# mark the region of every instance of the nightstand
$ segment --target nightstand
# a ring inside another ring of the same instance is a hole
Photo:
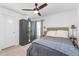
[[[77,48],[78,47],[77,42],[78,44],[77,39],[78,38],[74,37],[72,38],[72,42],[75,48],[76,47]]]

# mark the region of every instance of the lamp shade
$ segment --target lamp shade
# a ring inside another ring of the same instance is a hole
[[[76,29],[75,25],[73,25],[72,24],[71,29]]]
[[[44,25],[44,31],[47,31],[47,29]]]

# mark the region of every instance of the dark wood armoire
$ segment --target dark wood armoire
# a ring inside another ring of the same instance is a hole
[[[28,20],[22,19],[19,21],[19,44],[23,46],[24,45],[28,44],[29,42],[29,33],[28,29],[29,31],[28,26]]]
[[[22,18],[19,22],[19,44],[22,46],[27,44],[38,38],[37,35],[38,34],[37,29],[37,25],[38,27],[37,22],[40,22],[38,21],[32,21],[28,19],[29,20],[23,19]],[[43,27],[42,29],[43,25],[42,22],[44,21],[40,21],[41,25],[40,23],[40,27],[41,31],[40,29],[41,36],[43,32],[42,33],[43,29],[42,31]]]

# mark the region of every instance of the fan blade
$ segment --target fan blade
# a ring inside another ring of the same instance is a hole
[[[45,3],[37,8],[39,9],[39,10],[47,6],[49,4]]]
[[[24,11],[35,11],[32,9],[21,9]]]
[[[38,13],[39,16],[42,16],[40,15],[42,14]]]

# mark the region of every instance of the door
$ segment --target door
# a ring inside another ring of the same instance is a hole
[[[3,48],[4,44],[3,46],[4,40],[4,24],[5,24],[3,19],[3,15],[0,15],[0,50],[3,49]]]
[[[5,27],[4,36],[5,37],[4,40],[4,48],[9,47],[15,45],[19,44],[18,43],[18,37],[17,39],[18,35],[18,23],[16,22],[18,22],[16,18],[12,16],[7,15],[3,15],[5,16],[4,20],[5,18],[4,24],[5,22],[5,26],[3,27]]]

